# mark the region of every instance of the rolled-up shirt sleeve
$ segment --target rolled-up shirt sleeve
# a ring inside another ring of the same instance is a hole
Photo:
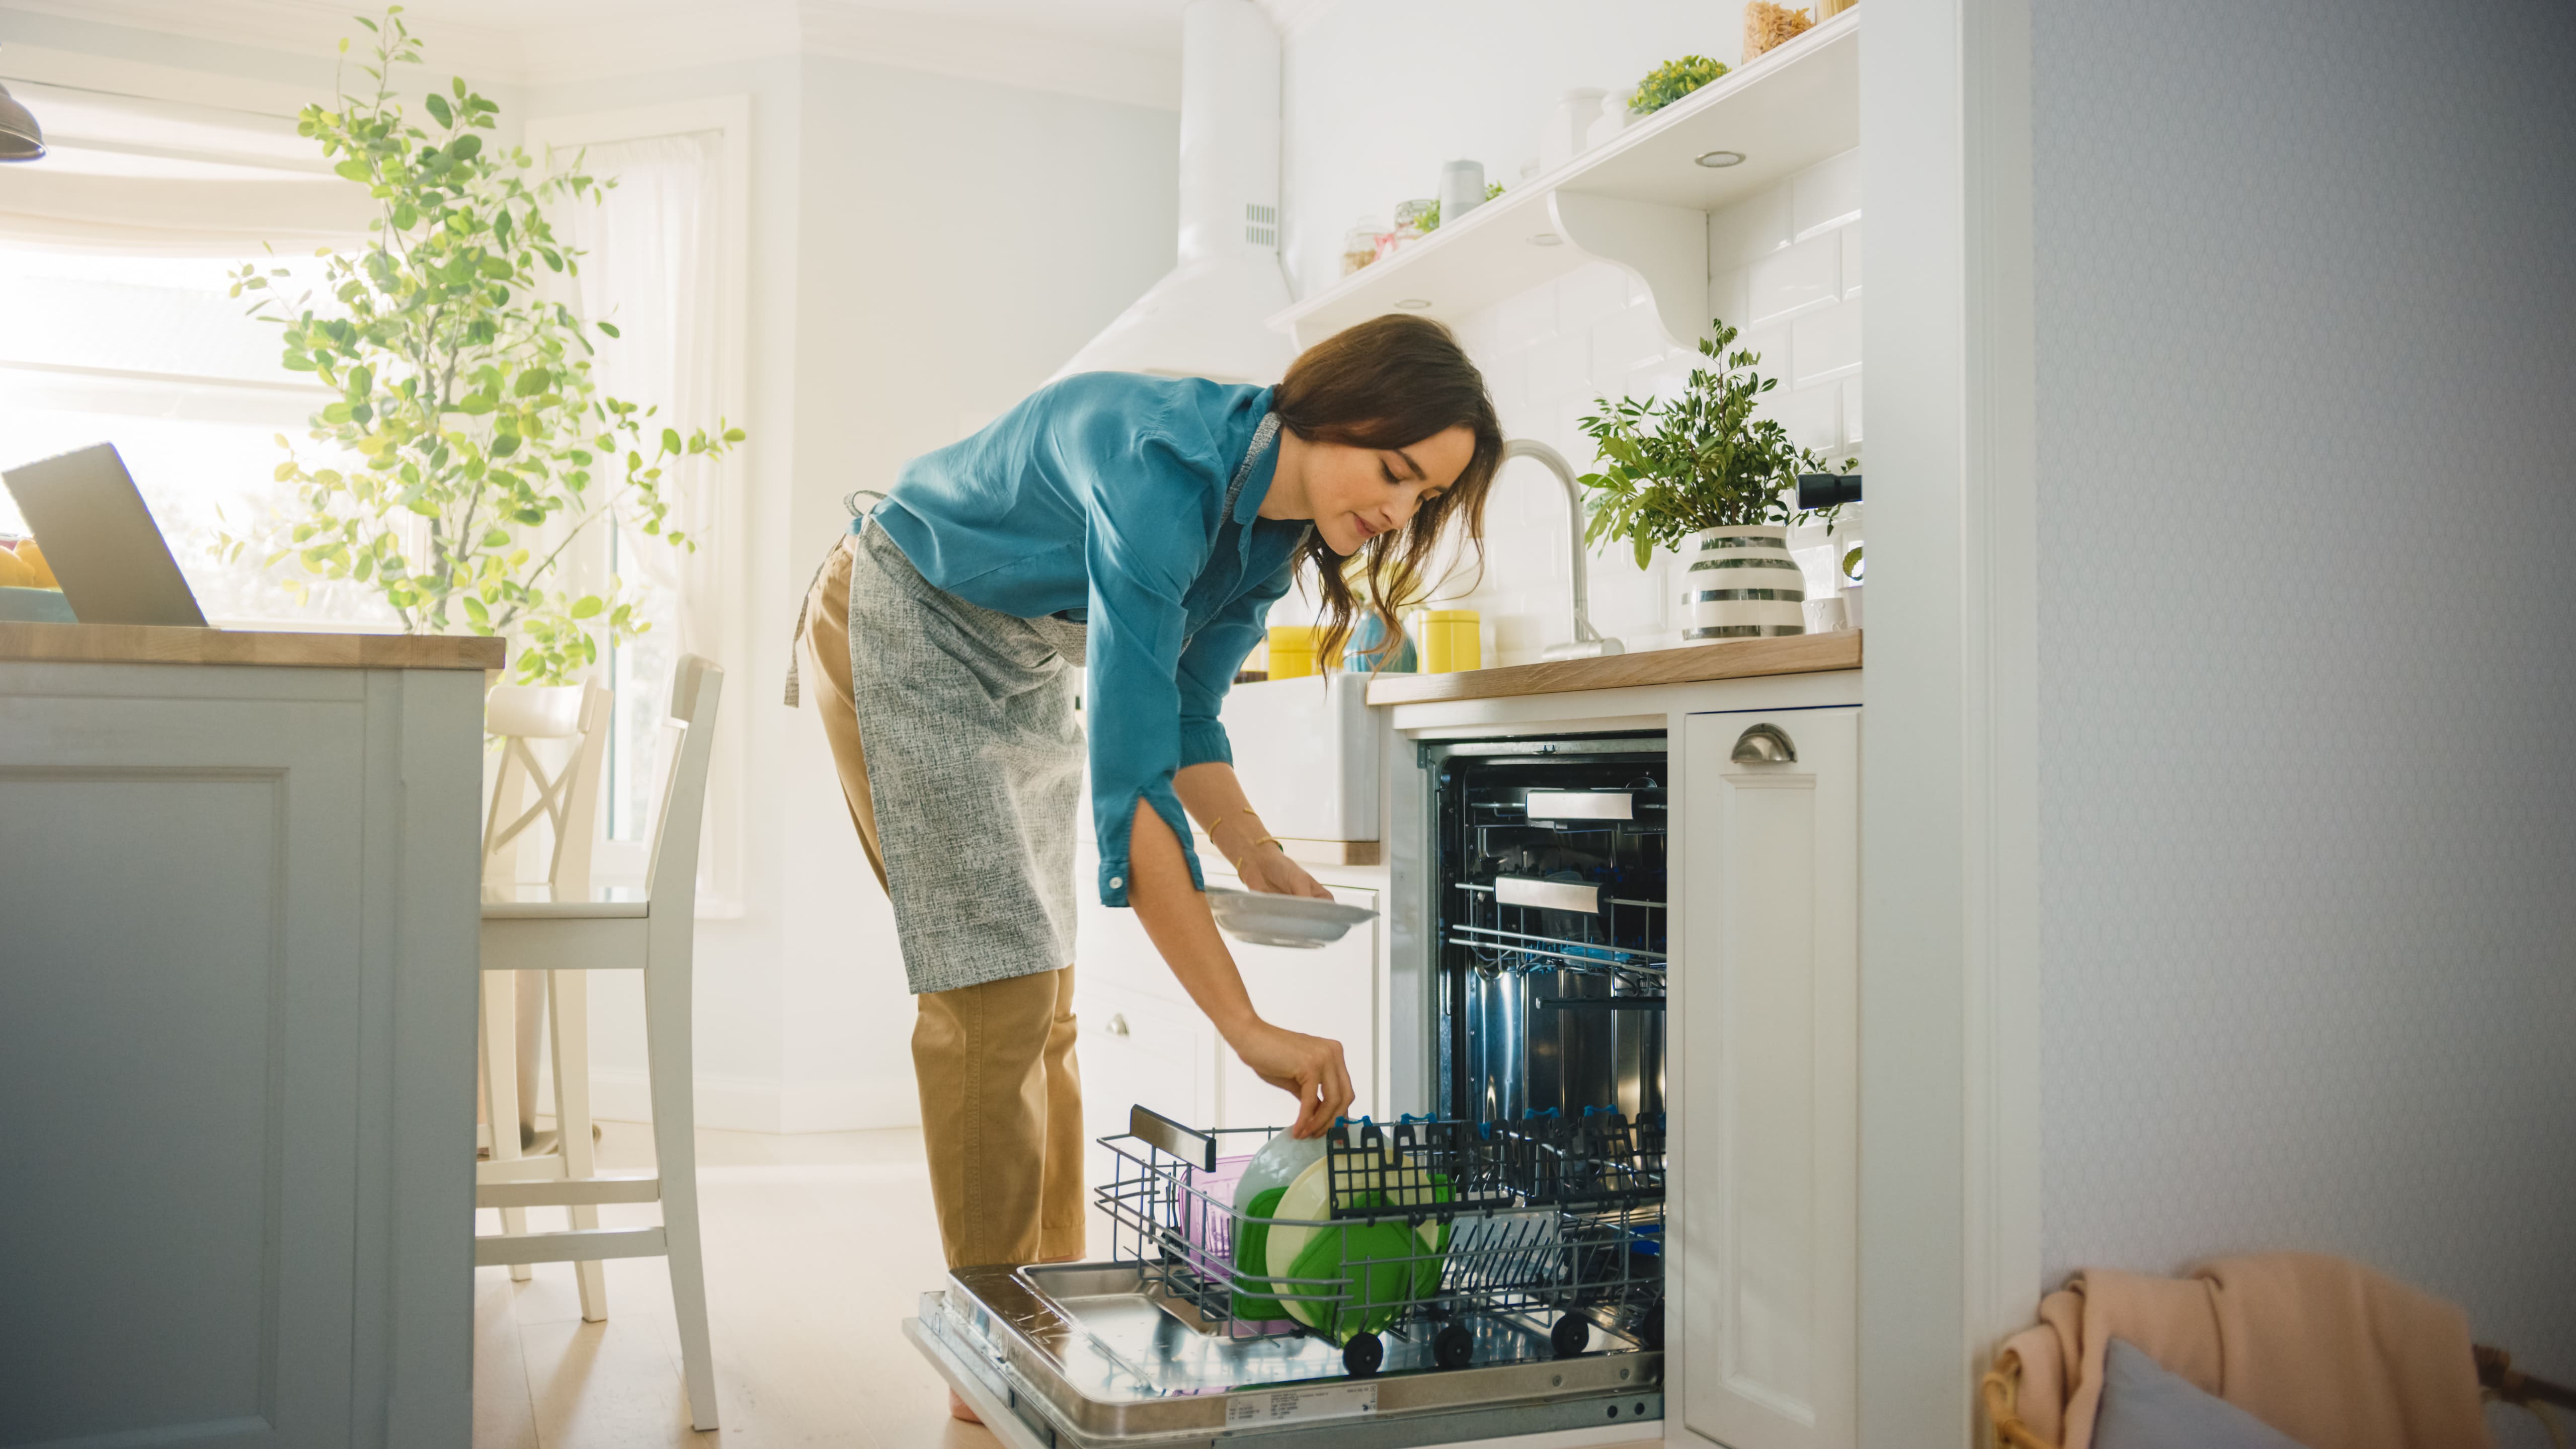
[[[1230,741],[1219,717],[1223,702],[1244,662],[1263,635],[1268,610],[1286,591],[1294,571],[1285,565],[1273,577],[1239,597],[1190,638],[1180,657],[1178,675],[1180,711],[1179,768],[1207,762],[1232,763]]]
[[[1156,808],[1177,838],[1197,889],[1205,885],[1173,779],[1183,760],[1183,688],[1179,680],[1187,617],[1183,596],[1203,559],[1207,534],[1192,500],[1206,489],[1171,451],[1147,439],[1132,457],[1134,473],[1114,495],[1122,501],[1091,508],[1086,545],[1090,581],[1085,694],[1093,813],[1098,846],[1100,899],[1111,907],[1128,905],[1130,840],[1139,801]]]

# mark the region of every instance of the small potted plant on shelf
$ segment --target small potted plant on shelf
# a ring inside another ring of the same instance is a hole
[[[1834,512],[1798,510],[1795,491],[1799,474],[1828,471],[1821,456],[1796,444],[1777,420],[1755,415],[1761,398],[1778,384],[1752,371],[1760,356],[1749,351],[1727,351],[1739,334],[1721,321],[1712,321],[1712,333],[1698,344],[1709,365],[1694,369],[1680,394],[1668,400],[1606,402],[1579,425],[1598,446],[1603,468],[1578,479],[1588,489],[1586,542],[1628,541],[1642,569],[1658,548],[1684,551],[1683,638],[1691,642],[1804,633],[1805,578],[1787,548],[1787,529]]]

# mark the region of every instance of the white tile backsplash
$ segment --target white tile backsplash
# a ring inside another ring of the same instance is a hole
[[[1758,371],[1781,382],[1764,407],[1802,443],[1823,451],[1845,446],[1860,436],[1859,167],[1855,150],[1710,216],[1710,303],[1713,313],[1743,331],[1737,345],[1761,354]],[[1684,335],[1696,330],[1694,319],[1659,319],[1639,282],[1613,264],[1595,262],[1459,321],[1457,333],[1487,377],[1508,436],[1537,438],[1562,451],[1578,474],[1596,469],[1599,458],[1578,423],[1608,399],[1673,395],[1701,360],[1693,349],[1670,347],[1663,324]],[[1487,514],[1487,560],[1481,583],[1465,575],[1448,602],[1485,613],[1491,663],[1526,663],[1571,636],[1565,506],[1552,477],[1532,463],[1515,463],[1498,481]],[[1679,644],[1672,554],[1659,554],[1641,570],[1627,544],[1594,554],[1589,572],[1594,624],[1633,651]]]
[[[1746,269],[1747,297],[1744,310],[1745,321],[1756,325],[1832,305],[1840,298],[1842,250],[1839,235],[1826,232],[1752,262]]]
[[[1791,211],[1793,236],[1802,239],[1858,219],[1861,212],[1861,179],[1860,152],[1856,147],[1802,173],[1791,181]]]
[[[1795,384],[1802,389],[1858,374],[1862,360],[1862,301],[1854,299],[1799,316],[1791,325]]]

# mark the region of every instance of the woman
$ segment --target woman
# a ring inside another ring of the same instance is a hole
[[[803,668],[832,685],[821,706],[854,823],[893,906],[918,1016],[912,1043],[937,1213],[950,1266],[1070,1258],[1085,1247],[1079,1090],[1073,1054],[1074,818],[1086,760],[1069,671],[1080,665],[1102,901],[1134,908],[1165,962],[1248,1067],[1297,1099],[1293,1132],[1316,1136],[1354,1096],[1339,1043],[1280,1029],[1260,1018],[1213,922],[1183,808],[1250,889],[1323,897],[1328,893],[1269,837],[1236,780],[1218,706],[1300,563],[1311,569],[1331,657],[1355,617],[1354,573],[1388,628],[1453,526],[1479,547],[1481,506],[1500,457],[1501,433],[1480,376],[1441,325],[1392,315],[1349,329],[1303,354],[1276,389],[1098,372],[1051,383],[975,436],[915,460],[818,573],[799,628]]]

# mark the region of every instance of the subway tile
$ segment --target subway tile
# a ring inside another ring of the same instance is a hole
[[[1557,335],[1528,352],[1528,396],[1540,407],[1591,396],[1591,337],[1587,331]]]
[[[1841,252],[1839,238],[1826,234],[1806,240],[1750,264],[1746,270],[1747,284],[1746,319],[1753,324],[1766,323],[1831,304],[1839,297]]]
[[[1741,327],[1748,318],[1747,291],[1749,268],[1738,266],[1716,271],[1709,280],[1708,303],[1711,315]]]
[[[1729,351],[1748,351],[1757,355],[1752,368],[1762,376],[1781,379],[1785,387],[1791,374],[1793,336],[1791,323],[1779,323],[1756,328],[1744,328]]]
[[[1623,386],[1630,372],[1640,366],[1660,364],[1669,347],[1653,309],[1639,306],[1612,313],[1595,322],[1591,329],[1591,358],[1593,386],[1601,393],[1612,394]]]
[[[1795,367],[1791,375],[1800,387],[1857,373],[1862,363],[1862,301],[1854,299],[1799,317],[1792,325]]]
[[[1842,228],[1838,234],[1842,241],[1842,295],[1847,299],[1857,297],[1862,290],[1862,243],[1865,223],[1855,221]]]
[[[1532,346],[1554,336],[1556,329],[1556,300],[1553,286],[1543,285],[1527,289],[1497,303],[1493,309],[1494,345],[1505,350]]]
[[[1790,183],[1793,236],[1803,238],[1859,217],[1862,205],[1860,151],[1855,147],[1798,175]]]
[[[1771,395],[1772,410],[1798,446],[1826,453],[1841,443],[1840,387],[1828,385],[1803,388]]]
[[[1769,188],[1742,201],[1710,213],[1708,251],[1712,268],[1739,266],[1789,245],[1792,239],[1791,187],[1785,185]]]
[[[1571,333],[1588,327],[1600,319],[1622,310],[1628,306],[1629,277],[1625,270],[1609,262],[1591,262],[1564,275],[1556,283],[1558,331]]]

